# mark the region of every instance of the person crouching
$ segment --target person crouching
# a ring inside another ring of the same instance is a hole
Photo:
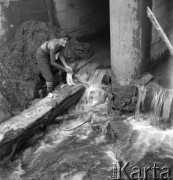
[[[52,66],[58,69],[67,72],[65,73],[73,74],[73,72],[72,68],[68,66],[63,55],[62,51],[65,47],[68,42],[70,37],[67,35],[63,36],[62,36],[56,39],[54,39],[44,42],[38,49],[36,53],[36,57],[38,65],[39,68],[42,74],[46,81],[47,93],[48,93],[52,92],[54,88],[53,81],[53,75],[51,71],[51,66]],[[56,61],[56,60],[55,56],[59,58],[64,66],[59,65]]]

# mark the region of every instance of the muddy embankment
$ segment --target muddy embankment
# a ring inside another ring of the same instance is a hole
[[[17,114],[24,109],[28,107],[30,102],[38,95],[38,90],[44,87],[44,83],[43,78],[40,77],[35,55],[38,48],[42,43],[50,39],[58,37],[59,33],[61,33],[61,30],[54,26],[41,22],[29,21],[24,23],[17,29],[13,39],[6,45],[0,48],[0,103],[1,101],[0,110],[0,122],[1,122]],[[79,60],[93,56],[93,52],[90,45],[86,43],[80,43],[77,41],[72,39],[67,46],[64,52],[65,57],[69,61]],[[53,73],[57,73],[56,71]],[[62,75],[62,73],[59,74]]]

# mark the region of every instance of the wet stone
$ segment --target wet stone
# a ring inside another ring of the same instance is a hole
[[[135,87],[118,87],[120,88],[115,88],[111,90],[111,95],[108,95],[111,97],[110,102],[109,109],[111,114],[114,114],[114,111],[117,115],[117,111],[120,114],[125,114],[132,115],[134,114],[137,102],[137,98],[136,98],[138,93],[138,89]]]
[[[130,85],[131,86],[145,85],[152,81],[154,77],[152,76],[154,75],[152,75],[148,73],[148,74],[143,75],[142,77],[137,80],[133,80]]]

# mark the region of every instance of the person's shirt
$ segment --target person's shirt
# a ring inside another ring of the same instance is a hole
[[[48,45],[50,41],[47,41],[41,45],[41,47],[46,53],[50,54],[50,48],[49,50]],[[55,53],[57,53],[63,50],[64,48],[64,47],[57,44],[56,43],[55,49]]]

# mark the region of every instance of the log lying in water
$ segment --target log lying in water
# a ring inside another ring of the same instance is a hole
[[[46,128],[47,127],[54,122],[55,118],[65,113],[74,105],[79,101],[85,91],[85,87],[81,84],[71,87],[67,85],[63,88],[58,87],[53,93],[54,97],[52,98],[47,97],[41,100],[34,101],[30,108],[25,110],[20,114],[12,118],[0,125],[0,162],[9,162],[14,156],[18,152],[25,147],[28,141],[35,135],[39,132],[45,132]]]

